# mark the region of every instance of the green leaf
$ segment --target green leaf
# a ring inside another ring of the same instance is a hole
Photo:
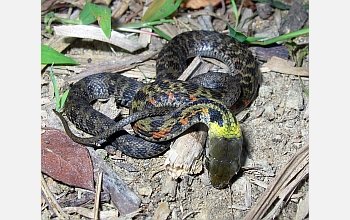
[[[247,37],[245,41],[249,43],[252,42],[254,42],[259,40],[266,39],[266,37]]]
[[[237,9],[237,7],[234,0],[231,0],[231,4],[232,4],[233,11],[235,18],[235,28],[237,28],[239,19],[239,15]]]
[[[94,4],[87,2],[84,6],[84,7],[81,12],[79,16],[79,19],[83,25],[94,23],[96,21],[96,17],[94,16],[95,6]]]
[[[60,112],[63,107],[69,93],[69,90],[66,90],[62,96],[59,101],[59,107],[58,111]]]
[[[54,94],[56,102],[56,111],[60,111],[61,108],[60,103],[59,89],[58,89],[54,74],[53,73],[53,69],[52,71],[54,63],[51,64],[53,65],[51,65],[49,74],[53,85],[54,90]]]
[[[309,33],[309,28],[305,28],[303,29],[279,36],[265,41],[252,41],[249,43],[253,44],[262,45],[267,45],[275,43],[281,41],[285,41],[299,36],[304,35]]]
[[[58,64],[73,64],[75,65],[80,64],[74,60],[70,58],[65,56],[57,51],[50,47],[45,45],[41,45],[41,63],[44,64],[49,64],[53,63]]]
[[[150,26],[154,32],[158,34],[165,39],[169,41],[171,40],[171,38],[163,32],[156,28],[157,27],[151,26]]]
[[[278,1],[273,1],[271,5],[272,7],[277,8],[282,10],[286,10],[290,9],[291,6],[287,5],[282,2]]]
[[[177,10],[182,0],[154,0],[150,5],[147,10],[143,16],[141,20],[142,22],[159,20],[160,19],[165,18],[170,15]]]
[[[123,31],[128,28],[134,29],[146,27],[151,27],[157,25],[159,25],[165,23],[174,22],[174,20],[172,19],[164,19],[164,20],[148,22],[138,22],[123,24],[119,24],[113,27],[116,29]]]
[[[69,90],[66,90],[62,96],[63,97],[60,97],[59,92],[59,90],[56,82],[55,77],[53,73],[53,67],[54,63],[52,63],[49,74],[53,85],[54,90],[54,94],[56,102],[56,108],[55,108],[57,112],[61,112],[61,111],[63,108],[65,102],[69,93]]]
[[[244,42],[247,38],[243,33],[235,31],[228,23],[229,33],[230,31],[230,36],[236,39],[241,42]]]
[[[81,22],[81,24],[85,24],[84,25],[93,23],[97,20],[99,25],[108,39],[111,35],[111,10],[107,7],[96,5],[88,2],[85,5],[79,16],[79,18]]]
[[[111,37],[111,10],[108,8],[105,7],[101,8],[97,11],[98,15],[96,14],[97,22],[98,20],[99,25],[103,31],[105,35],[109,38]]]

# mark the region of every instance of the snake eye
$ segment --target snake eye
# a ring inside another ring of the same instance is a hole
[[[216,188],[220,189],[226,187],[232,177],[237,174],[241,166],[240,161],[241,154],[242,148],[242,139],[236,139],[234,138],[230,139],[222,137],[218,138],[214,137],[209,139],[209,155],[208,164],[211,181],[212,185]]]

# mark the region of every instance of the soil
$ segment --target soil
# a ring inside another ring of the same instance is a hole
[[[171,178],[169,172],[163,166],[169,152],[161,156],[149,159],[137,159],[125,156],[121,154],[112,155],[101,149],[97,150],[99,154],[107,155],[107,163],[114,169],[117,174],[141,199],[140,210],[131,217],[127,217],[123,219],[243,219],[254,206],[272,181],[283,167],[302,147],[308,146],[309,138],[309,118],[308,113],[309,99],[304,89],[308,90],[309,78],[264,69],[263,64],[267,62],[260,58],[262,81],[258,96],[252,104],[238,115],[244,136],[244,163],[242,169],[233,180],[229,187],[221,190],[216,189],[210,185],[206,170],[203,166],[198,174],[184,175],[176,179]],[[87,41],[83,39],[76,39],[63,53],[75,58],[79,57],[81,63],[88,65],[88,59],[97,56],[113,57],[117,55],[111,50],[109,44],[97,41]],[[308,175],[297,186],[276,212],[276,219],[308,219],[308,215],[297,218],[299,206],[308,198],[309,184]],[[63,130],[61,123],[52,111],[55,105],[53,89],[48,76],[49,68],[46,67],[42,72],[42,103],[41,107],[42,115],[42,127],[51,127]],[[49,186],[60,202],[69,200],[68,195],[80,195],[86,193],[86,191],[60,183],[45,175],[45,179]],[[275,9],[273,14],[265,19],[256,16],[250,26],[250,31],[261,34],[265,34],[278,28],[276,20],[276,11],[287,14],[288,10],[284,11]],[[70,87],[66,79],[78,73],[73,67],[61,67],[53,68],[61,93]],[[143,70],[151,79],[154,69],[155,57],[148,61],[142,63],[137,67],[120,73],[127,74]],[[43,201],[42,208],[42,219],[58,219],[47,204]],[[103,211],[117,209],[110,201],[103,201],[100,206]],[[222,31],[224,27],[220,19],[213,19],[214,29]],[[90,219],[81,214],[69,214],[70,219]],[[121,162],[137,171],[131,172],[117,165]],[[302,67],[308,69],[308,53],[303,59]],[[92,209],[93,202],[80,206]],[[113,47],[119,57],[118,47]],[[183,12],[182,18],[186,17],[187,10]],[[213,11],[220,13],[220,7]],[[150,42],[155,41],[156,37],[152,37]],[[289,60],[295,61],[293,57],[289,56]],[[227,14],[231,10],[228,5]],[[267,212],[273,211],[271,206]],[[303,27],[308,26],[306,21]],[[191,27],[195,29],[201,28]]]

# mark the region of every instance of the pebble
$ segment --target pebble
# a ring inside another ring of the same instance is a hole
[[[255,118],[258,118],[259,117],[264,113],[265,109],[264,107],[257,107],[256,111],[255,112]]]
[[[291,90],[288,91],[286,101],[286,108],[298,110],[303,110],[304,108],[302,93],[301,87],[298,85],[297,87],[294,83],[294,86],[292,86]]]
[[[103,158],[107,158],[108,156],[108,152],[104,149],[96,149],[96,152]]]
[[[275,113],[274,107],[271,105],[267,105],[265,108],[264,116],[270,121],[274,119],[275,117],[274,113]]]
[[[269,18],[272,14],[274,10],[273,9],[270,5],[261,3],[256,3],[257,11],[260,18],[265,19]]]
[[[284,108],[280,107],[278,109],[277,107],[276,114],[280,116],[283,115],[284,111]]]
[[[146,185],[144,186],[143,186],[139,188],[138,189],[138,193],[141,195],[146,196],[150,196],[152,193],[152,189],[150,185]]]
[[[167,203],[162,202],[162,204],[161,202],[156,210],[155,209],[154,215],[152,219],[157,220],[166,220],[170,213],[170,210],[167,204]]]
[[[270,86],[266,86],[262,85],[259,89],[259,96],[264,98],[268,98],[272,95],[273,91],[271,87]]]

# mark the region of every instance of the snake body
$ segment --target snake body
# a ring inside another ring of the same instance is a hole
[[[208,136],[206,145],[210,148],[207,163],[212,185],[217,188],[224,188],[229,181],[240,169],[240,158],[243,140],[241,130],[234,114],[242,110],[256,97],[261,78],[256,61],[245,45],[226,35],[209,31],[189,31],[181,34],[173,38],[162,50],[158,56],[156,69],[157,75],[155,81],[146,85],[130,78],[117,74],[98,73],[84,78],[74,84],[71,88],[64,107],[64,112],[70,121],[79,129],[97,137],[84,139],[74,136],[70,131],[66,122],[60,117],[69,136],[75,141],[86,144],[91,143],[95,144],[97,138],[105,138],[125,154],[133,157],[142,158],[153,157],[167,150],[168,146],[162,143],[177,137],[194,124],[203,123],[208,126]],[[185,69],[187,59],[198,55],[216,58],[222,61],[229,67],[230,74],[216,73],[203,74],[188,81],[181,81],[177,79]],[[93,100],[110,98],[111,96],[115,97],[118,104],[130,107],[130,116],[120,122],[116,122],[92,108],[90,104]],[[137,137],[124,133],[115,136],[116,132],[122,130],[122,126],[131,122]]]

